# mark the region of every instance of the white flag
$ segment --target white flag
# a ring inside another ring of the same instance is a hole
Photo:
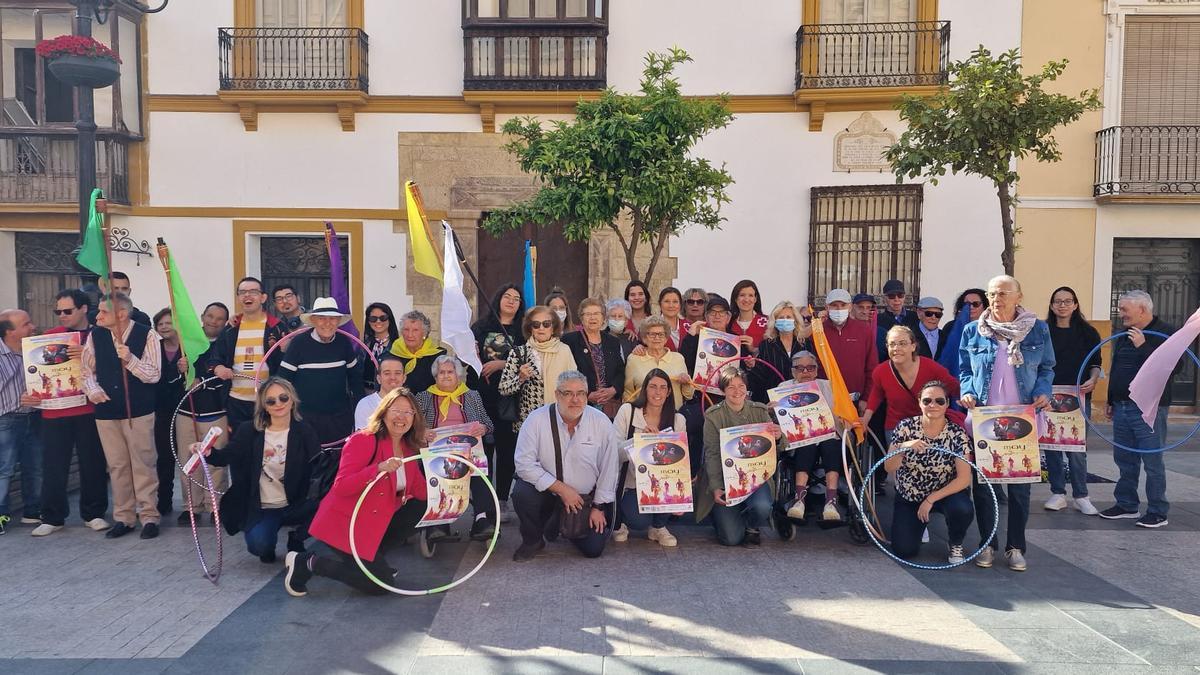
[[[463,277],[455,251],[453,233],[449,225],[443,220],[444,235],[443,294],[440,323],[441,341],[450,347],[458,358],[466,364],[474,368],[477,374],[482,374],[482,365],[478,357],[474,335],[470,329],[471,319],[471,310],[463,290]]]

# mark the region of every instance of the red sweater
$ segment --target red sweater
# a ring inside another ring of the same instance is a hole
[[[873,379],[867,406],[869,410],[877,411],[882,403],[886,403],[886,416],[884,426],[885,430],[893,430],[902,419],[921,415],[921,411],[918,402],[921,386],[932,380],[939,380],[947,384],[949,400],[954,401],[959,398],[959,383],[944,367],[931,359],[920,356],[917,374],[911,390],[907,391],[897,380],[891,369],[890,361],[881,362],[874,370]]]
[[[750,347],[751,353],[755,352],[765,336],[766,331],[768,327],[768,317],[761,314],[756,314],[747,329],[743,330],[739,324],[736,315],[729,322],[728,330],[731,334],[738,335],[749,335],[753,341]]]
[[[823,323],[825,334],[849,392],[853,393],[858,392],[863,399],[871,390],[872,374],[879,362],[874,330],[868,323],[850,319],[840,329],[830,319],[825,319]],[[828,379],[821,366],[818,377],[822,379]]]

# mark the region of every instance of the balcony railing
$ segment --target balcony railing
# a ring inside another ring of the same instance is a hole
[[[0,129],[0,203],[50,203],[73,204],[78,203],[78,179],[77,134],[73,129],[51,130]],[[128,174],[128,146],[134,139],[126,135],[98,132],[96,144],[97,166],[97,186],[103,189],[107,198],[114,203],[129,204]]]
[[[360,29],[354,28],[219,28],[220,89],[238,91],[257,90],[302,91],[368,91],[368,35]]]
[[[552,26],[537,26],[513,24],[473,25],[464,26],[464,90],[598,90],[606,87],[606,49],[607,25],[599,22],[564,23]]]
[[[1200,126],[1163,125],[1159,126],[1118,126],[1100,130],[1096,136],[1096,163],[1094,196],[1169,194],[1200,194]]]
[[[804,25],[797,32],[797,66],[796,85],[797,89],[876,87],[895,87],[945,84],[947,80],[950,28],[949,21]]]

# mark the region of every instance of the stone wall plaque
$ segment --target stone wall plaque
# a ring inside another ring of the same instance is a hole
[[[865,112],[844,130],[837,133],[834,140],[834,172],[885,172],[891,169],[889,164],[883,157],[883,153],[898,140],[896,135],[888,130],[869,112]]]

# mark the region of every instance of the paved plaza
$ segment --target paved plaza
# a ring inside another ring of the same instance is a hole
[[[635,673],[647,672],[1172,673],[1200,673],[1200,583],[1195,582],[1200,539],[1200,442],[1169,453],[1168,496],[1172,501],[1169,526],[1156,532],[1069,511],[1049,514],[1041,508],[1049,486],[1035,486],[1029,529],[1029,571],[1017,574],[1002,566],[926,572],[900,567],[872,547],[853,544],[845,529],[802,528],[793,543],[770,537],[758,549],[720,548],[708,527],[674,526],[680,547],[666,550],[635,536],[590,562],[559,542],[529,564],[512,563],[516,529],[506,530],[493,559],[460,589],[428,598],[366,597],[327,579],[313,579],[307,598],[291,598],[282,589],[282,564],[266,565],[246,553],[240,538],[227,537],[221,582],[214,586],[201,576],[189,529],[168,525],[158,540],[107,540],[72,519],[65,531],[38,541],[19,526],[0,539],[0,560],[6,582],[0,605],[0,672],[9,673],[327,673]],[[410,548],[392,556],[404,585],[431,587],[472,568],[483,553],[481,544],[443,545],[430,562]],[[1094,441],[1089,458],[1093,475],[1116,478],[1110,452]],[[922,560],[938,563],[945,552],[944,530],[938,518]],[[1111,503],[1111,484],[1093,483],[1092,498],[1102,508]],[[206,528],[202,542],[215,553],[213,532]],[[978,544],[973,525],[967,545]],[[1173,436],[1191,424],[1179,421]]]

